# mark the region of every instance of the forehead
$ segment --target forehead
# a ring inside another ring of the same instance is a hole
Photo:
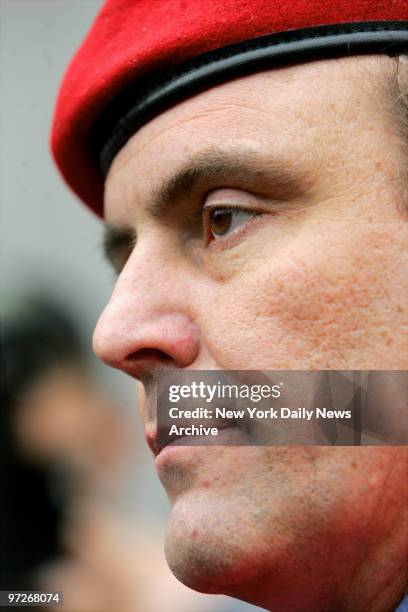
[[[114,219],[125,202],[134,202],[147,196],[177,168],[199,153],[215,146],[236,151],[245,150],[262,153],[269,152],[284,163],[299,164],[302,157],[313,151],[315,166],[328,149],[336,149],[353,132],[363,133],[373,124],[373,113],[379,114],[381,107],[378,100],[381,89],[378,84],[391,59],[369,56],[316,62],[262,72],[217,86],[180,103],[152,120],[137,132],[115,157],[107,178],[105,193],[105,215]]]

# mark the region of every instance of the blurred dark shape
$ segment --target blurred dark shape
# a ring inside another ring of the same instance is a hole
[[[0,418],[0,482],[2,499],[0,505],[0,590],[14,589],[27,590],[36,588],[35,573],[45,563],[55,558],[60,552],[58,533],[62,515],[63,500],[59,499],[51,482],[55,477],[52,464],[34,458],[24,452],[17,430],[16,419],[25,396],[38,384],[45,380],[49,373],[57,368],[72,364],[81,367],[82,351],[78,334],[68,316],[48,299],[37,299],[25,304],[24,310],[2,320],[0,332],[0,350],[1,366],[0,395],[1,399]]]

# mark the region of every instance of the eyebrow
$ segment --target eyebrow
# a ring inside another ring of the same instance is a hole
[[[242,188],[272,192],[275,199],[281,200],[298,197],[304,192],[305,178],[304,174],[290,167],[284,162],[262,152],[242,147],[237,147],[226,149],[211,147],[193,157],[170,177],[166,178],[158,189],[154,190],[151,198],[147,205],[147,209],[151,215],[157,218],[162,217],[171,205],[180,200],[207,186],[213,189],[217,187]]]
[[[305,174],[282,160],[251,148],[241,147],[217,148],[211,147],[191,157],[189,161],[164,180],[158,188],[154,189],[145,206],[146,211],[154,218],[161,219],[171,208],[176,203],[187,197],[193,197],[200,190],[224,187],[250,190],[256,194],[258,190],[272,194],[273,199],[282,201],[300,197],[305,191]],[[116,268],[119,254],[125,250],[131,251],[136,242],[136,230],[131,227],[119,227],[106,223],[103,246],[106,259]]]

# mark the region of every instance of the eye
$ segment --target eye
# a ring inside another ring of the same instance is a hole
[[[235,231],[239,227],[258,214],[256,211],[237,207],[208,207],[204,209],[204,224],[207,234],[210,238],[215,240],[227,237]]]

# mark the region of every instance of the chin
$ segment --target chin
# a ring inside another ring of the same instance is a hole
[[[256,543],[260,538],[250,534],[243,526],[242,521],[238,522],[238,517],[227,501],[190,491],[178,498],[174,504],[166,532],[165,549],[167,562],[171,570],[178,580],[188,587],[203,593],[231,595],[237,597],[244,585],[256,577],[265,567],[262,546],[257,547]],[[248,551],[248,538],[252,545]]]
[[[232,572],[229,564],[224,560],[223,551],[213,546],[209,547],[206,543],[189,541],[187,536],[182,537],[178,534],[175,538],[171,525],[166,537],[165,550],[167,562],[170,569],[177,579],[186,586],[198,592],[209,594],[226,594],[226,583],[225,576]]]

